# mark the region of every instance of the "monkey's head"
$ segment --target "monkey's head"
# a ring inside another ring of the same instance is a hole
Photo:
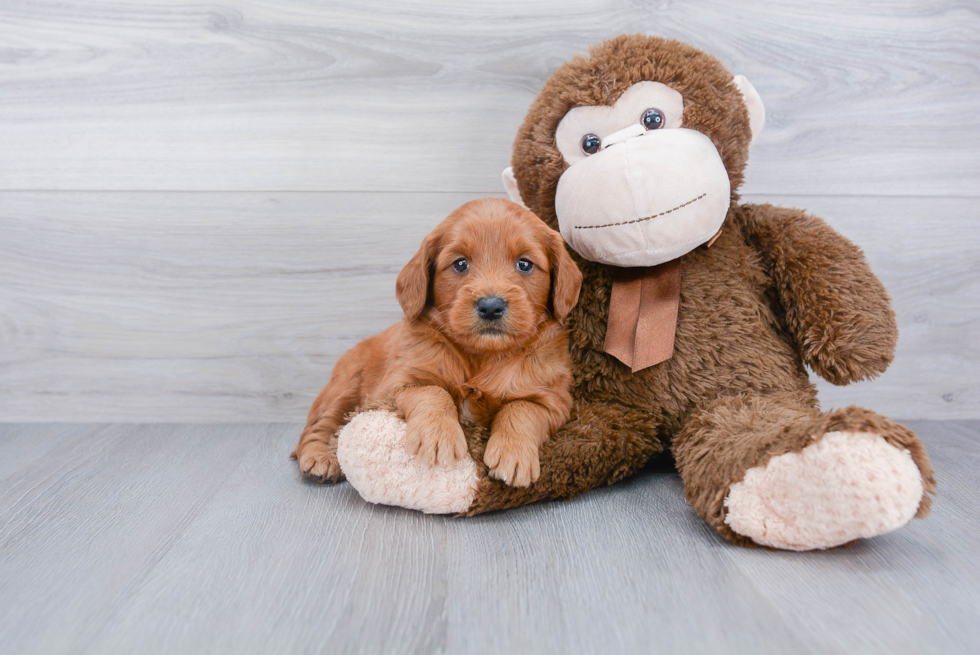
[[[512,167],[504,172],[504,183],[511,198],[526,205],[563,236],[568,245],[585,259],[622,267],[651,266],[675,259],[709,240],[719,231],[731,205],[736,203],[750,144],[764,123],[764,110],[757,92],[743,76],[734,77],[714,57],[678,41],[639,35],[622,35],[594,46],[587,57],[576,57],[559,68],[546,83],[532,105],[514,143]]]

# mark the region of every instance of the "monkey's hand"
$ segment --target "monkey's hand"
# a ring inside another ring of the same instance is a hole
[[[733,215],[748,243],[758,251],[769,275],[783,312],[785,323],[795,340],[804,362],[825,379],[839,385],[874,377],[883,372],[893,359],[898,333],[895,317],[887,291],[870,269],[860,249],[820,219],[797,210],[765,205],[740,205]]]

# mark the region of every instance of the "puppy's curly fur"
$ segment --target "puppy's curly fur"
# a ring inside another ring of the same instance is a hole
[[[327,385],[312,406],[305,429],[294,452],[303,475],[324,482],[344,479],[336,456],[337,432],[349,412],[371,400],[387,400],[406,417],[408,451],[431,464],[448,464],[469,455],[460,418],[491,428],[483,459],[492,476],[512,486],[527,486],[540,476],[538,449],[568,418],[571,406],[571,364],[562,322],[577,302],[582,279],[560,236],[522,206],[499,198],[467,202],[438,225],[398,276],[396,291],[406,317],[399,323],[357,345],[340,358]],[[479,300],[495,299],[497,313],[477,310]]]

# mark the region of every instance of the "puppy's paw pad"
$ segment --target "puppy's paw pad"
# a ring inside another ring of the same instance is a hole
[[[407,428],[406,449],[409,455],[415,456],[427,464],[447,466],[468,456],[465,435],[459,423],[453,420],[415,424],[409,423]]]
[[[488,467],[490,476],[511,486],[522,487],[528,487],[540,477],[540,463],[537,447],[529,440],[498,433],[491,436],[484,454],[484,462]]]
[[[300,471],[303,476],[323,483],[334,483],[344,480],[344,475],[336,456],[328,447],[322,444],[308,444],[297,456]]]

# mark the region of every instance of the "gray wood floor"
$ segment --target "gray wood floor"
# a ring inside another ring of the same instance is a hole
[[[290,653],[294,652],[491,653],[975,653],[980,636],[980,448],[980,422],[917,422],[910,423],[928,444],[941,486],[933,515],[898,532],[834,551],[802,554],[741,549],[722,542],[694,514],[682,498],[680,480],[673,472],[651,471],[575,500],[469,519],[437,517],[366,504],[346,485],[322,486],[302,481],[288,455],[300,426],[291,424],[214,425],[10,424],[0,426],[0,653]]]

